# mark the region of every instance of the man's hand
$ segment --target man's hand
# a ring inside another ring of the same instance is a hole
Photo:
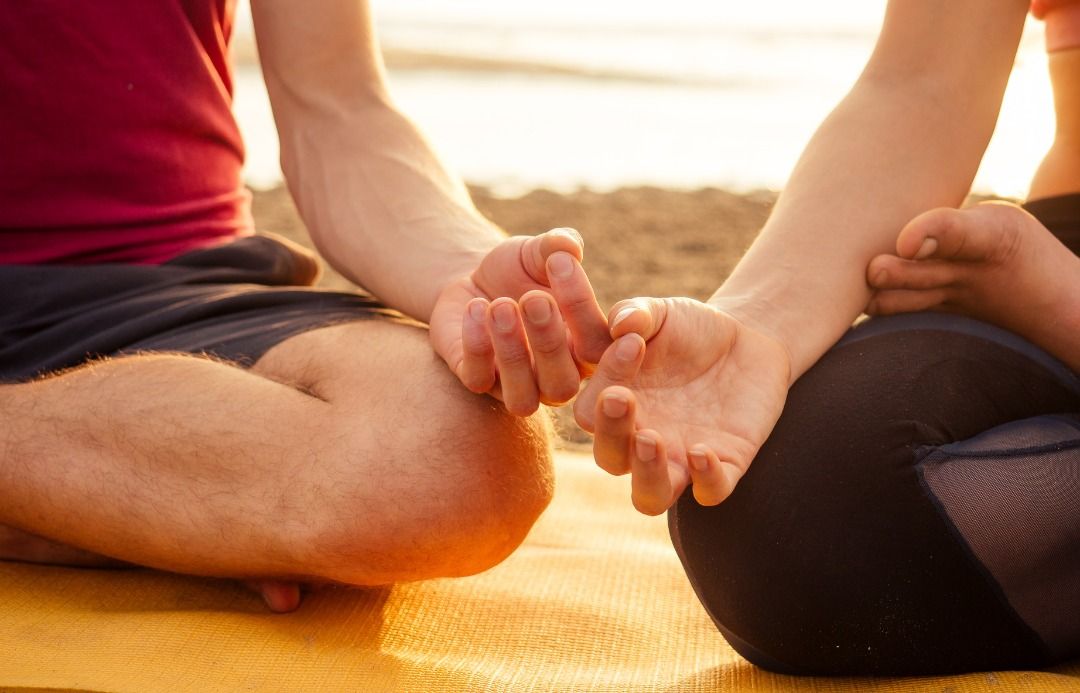
[[[650,515],[661,513],[675,502],[689,483],[693,483],[694,497],[704,505],[716,505],[729,495],[772,430],[783,408],[789,383],[790,359],[784,347],[772,338],[746,326],[728,314],[703,303],[685,298],[640,298],[618,303],[610,313],[613,342],[601,359],[596,372],[574,405],[579,425],[595,433],[594,456],[599,466],[613,474],[633,473],[632,496],[636,509]]]
[[[556,229],[535,237],[519,236],[506,239],[487,254],[473,273],[450,284],[440,293],[430,319],[430,337],[435,350],[469,390],[478,393],[488,393],[502,400],[510,413],[525,416],[535,412],[540,403],[561,404],[576,396],[582,375],[588,373],[610,343],[606,320],[581,265],[582,243],[579,234],[569,229]],[[552,290],[553,279],[559,290]]]

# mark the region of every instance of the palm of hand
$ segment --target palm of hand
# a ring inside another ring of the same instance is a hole
[[[693,446],[705,445],[722,461],[729,462],[744,471],[771,431],[783,408],[789,383],[790,366],[786,351],[776,341],[744,325],[729,315],[697,301],[674,298],[665,300],[666,314],[663,323],[648,342],[643,363],[636,377],[628,386],[634,391],[638,404],[637,427],[655,429],[666,442],[669,456],[683,461]]]

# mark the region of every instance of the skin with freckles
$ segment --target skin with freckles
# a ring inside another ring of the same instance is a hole
[[[896,253],[879,255],[867,267],[867,281],[875,291],[866,311],[880,315],[927,310],[959,313],[1004,327],[1050,352],[1075,370],[1080,370],[1080,260],[1036,219],[1018,206],[1006,203],[984,203],[968,209],[936,209],[918,216],[904,227],[896,240]]]

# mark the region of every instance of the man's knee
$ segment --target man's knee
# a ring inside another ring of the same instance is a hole
[[[358,474],[351,480],[366,486],[337,496],[338,503],[327,506],[329,523],[323,525],[313,543],[328,553],[333,579],[360,584],[375,584],[475,574],[498,564],[519,546],[553,496],[550,444],[541,414],[529,420],[507,415],[497,404],[463,391],[459,397],[429,397],[431,419],[424,425],[403,433],[413,438],[413,444],[389,451],[373,476]],[[367,467],[366,460],[356,458],[355,464]]]
[[[490,568],[510,554],[522,541],[551,498],[553,487],[550,444],[551,429],[543,412],[526,419],[510,416],[496,400],[469,393],[432,353],[423,332],[399,326],[377,326],[381,343],[357,374],[338,377],[332,382],[315,381],[306,386],[330,400],[326,423],[312,452],[323,468],[306,492],[315,515],[306,527],[307,559],[320,577],[357,584],[373,584],[472,574]],[[353,348],[373,331],[360,324],[348,341]]]

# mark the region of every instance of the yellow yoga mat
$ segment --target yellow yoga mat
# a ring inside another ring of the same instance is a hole
[[[59,569],[0,562],[0,690],[211,691],[811,691],[818,693],[868,691],[1035,692],[1080,691],[1080,662],[1043,672],[1001,672],[915,679],[839,679],[786,677],[765,672],[744,661],[726,645],[693,595],[668,540],[664,519],[640,516],[630,507],[628,480],[608,477],[585,455],[563,453],[557,461],[558,483],[555,500],[525,543],[508,561],[483,575],[370,590],[332,588],[309,596],[296,614],[269,615],[257,598],[231,583],[137,570],[111,571]]]

